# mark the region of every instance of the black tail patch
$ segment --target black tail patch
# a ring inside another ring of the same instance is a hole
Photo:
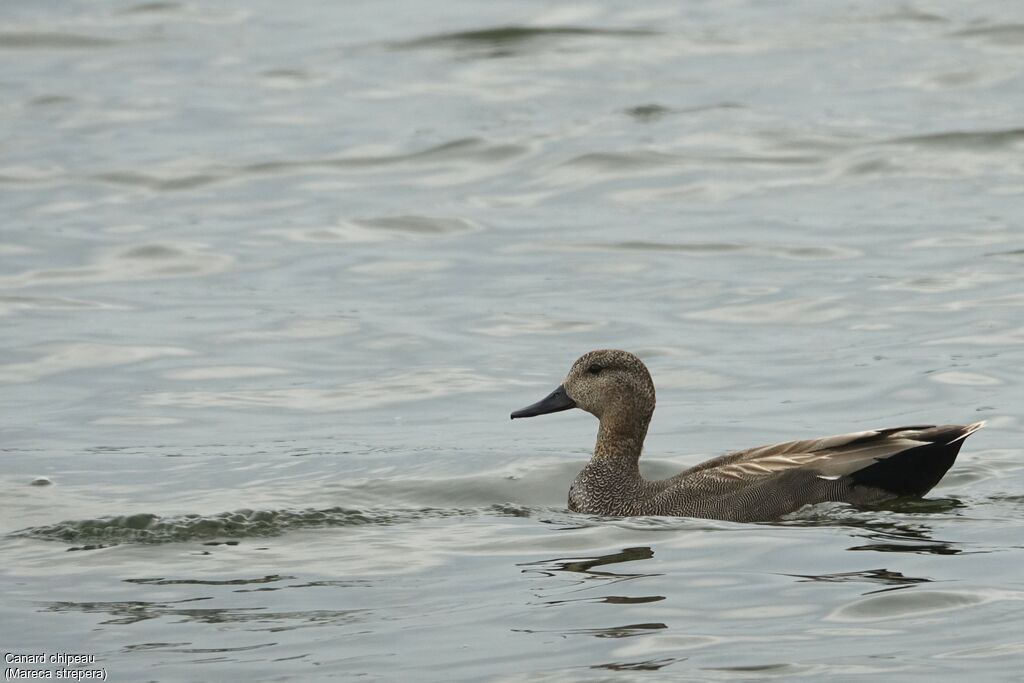
[[[918,437],[929,439],[930,443],[903,451],[849,475],[855,485],[872,487],[887,491],[897,496],[923,496],[937,484],[954,463],[964,441],[965,428],[961,426],[932,427]]]

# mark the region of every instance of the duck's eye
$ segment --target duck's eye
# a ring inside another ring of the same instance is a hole
[[[603,367],[596,363],[591,365],[587,368],[587,372],[592,375],[598,375],[603,369]]]

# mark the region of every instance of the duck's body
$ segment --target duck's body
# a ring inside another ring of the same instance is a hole
[[[642,479],[637,464],[655,403],[654,388],[647,369],[639,359],[624,351],[603,350],[587,353],[576,362],[562,386],[542,401],[511,414],[514,419],[579,407],[599,417],[600,427],[593,457],[576,478],[569,491],[569,509],[582,513],[622,516],[651,515],[683,516],[742,521],[772,520],[806,505],[831,501],[861,505],[877,503],[895,497],[925,495],[953,464],[964,439],[983,425],[912,426],[852,433],[810,440],[780,443],[726,454],[690,468],[669,479],[654,481]]]

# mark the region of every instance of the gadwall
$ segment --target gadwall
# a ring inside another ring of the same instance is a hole
[[[806,505],[830,501],[867,505],[902,496],[922,496],[930,490],[953,464],[965,438],[982,427],[984,423],[939,426],[923,425],[881,429],[756,447],[719,456],[659,482],[643,479],[637,465],[655,405],[655,387],[645,364],[633,354],[619,350],[595,350],[577,359],[562,385],[541,401],[510,414],[513,420],[580,407],[601,421],[593,456],[569,488],[568,508],[581,513],[620,516],[655,515],[696,517],[738,521],[763,521],[775,519]]]

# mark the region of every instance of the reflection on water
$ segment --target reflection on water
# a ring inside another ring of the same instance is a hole
[[[296,577],[286,576],[271,575],[252,579],[203,580],[195,579],[176,579],[154,578],[123,579],[127,582],[148,585],[162,585],[185,584],[210,585],[237,585],[260,584],[272,583],[284,580],[294,579]]]
[[[875,583],[891,587],[865,592],[864,595],[900,589],[923,583],[931,583],[932,579],[921,577],[908,577],[897,571],[891,571],[887,569],[877,569],[862,571],[840,572],[815,575],[805,575],[795,574],[790,576],[808,581],[827,582],[862,582]]]
[[[57,602],[46,605],[46,611],[96,613],[104,616],[100,624],[129,625],[152,619],[174,618],[183,622],[241,625],[249,631],[263,631],[272,632],[320,625],[357,623],[366,616],[366,610],[344,610],[340,611],[322,610],[296,612],[292,613],[268,612],[259,607],[249,608],[216,608],[180,607],[181,604],[199,602],[213,598],[206,597],[178,601],[162,602],[89,602],[77,603]],[[260,626],[272,622],[292,623],[290,626]],[[223,651],[232,651],[237,648],[229,648]],[[222,651],[218,649],[211,649],[207,651]]]
[[[538,565],[544,568],[527,570],[523,572],[537,572],[547,576],[555,576],[555,572],[571,572],[582,573],[597,577],[629,577],[646,576],[645,574],[627,573],[619,573],[603,571],[593,571],[594,567],[653,558],[654,552],[648,547],[636,547],[634,548],[627,548],[619,552],[592,558],[565,558],[528,563],[520,566],[533,566]]]
[[[944,555],[954,555],[962,553],[987,552],[983,550],[965,550],[962,546],[970,544],[933,538],[933,529],[928,523],[929,515],[941,515],[947,519],[953,517],[958,509],[966,507],[960,500],[953,498],[929,498],[925,499],[899,499],[885,502],[879,506],[859,510],[853,507],[828,505],[816,506],[797,512],[785,523],[799,526],[808,525],[814,526],[840,524],[856,531],[851,535],[859,541],[857,545],[851,546],[847,550],[903,553],[920,553]],[[869,539],[871,543],[861,543],[862,539]]]
[[[964,552],[954,544],[940,541],[934,542],[925,542],[914,540],[910,542],[885,542],[867,543],[849,547],[848,550],[902,553],[922,553],[942,555],[955,555]],[[870,538],[887,539],[892,538],[887,535],[871,535]]]
[[[566,635],[581,635],[599,638],[626,638],[643,635],[649,631],[669,628],[663,623],[642,623],[608,627],[571,629],[551,631],[551,632]],[[545,632],[527,629],[513,629],[513,632],[532,633],[543,633]]]
[[[612,595],[579,597],[564,597],[566,595],[575,596],[578,592],[611,586],[624,581],[653,577],[659,574],[598,570],[594,568],[652,558],[654,554],[650,547],[631,547],[618,552],[589,558],[562,558],[518,564],[527,576],[556,577],[565,572],[584,575],[577,581],[573,581],[568,590],[563,586],[552,589],[545,589],[539,604],[547,606],[571,607],[577,604],[590,603],[631,606],[655,603],[665,600],[665,595],[630,596]],[[653,630],[668,629],[667,624],[659,622],[553,630],[513,629],[525,633],[557,633],[564,636],[581,635],[603,638],[627,638],[640,635]],[[558,599],[549,599],[552,592],[558,595]],[[588,583],[597,579],[597,584]]]
[[[687,658],[664,658],[643,661],[631,662],[623,662],[609,663],[591,666],[592,669],[605,669],[613,671],[656,671],[666,667],[676,662],[683,661]]]

